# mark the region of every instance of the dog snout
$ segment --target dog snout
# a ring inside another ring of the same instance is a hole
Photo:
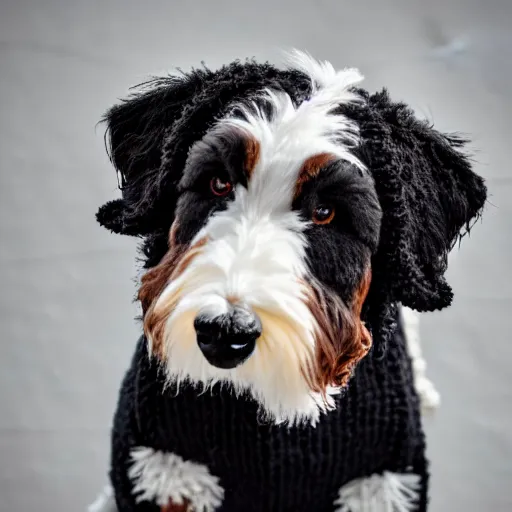
[[[255,313],[246,308],[236,307],[227,314],[215,316],[200,313],[195,319],[194,324],[198,346],[209,363],[214,366],[223,369],[232,369],[243,363],[254,351],[256,343],[262,332],[261,321]]]

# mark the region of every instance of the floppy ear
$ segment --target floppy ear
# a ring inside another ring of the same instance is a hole
[[[386,288],[392,300],[419,311],[431,311],[444,308],[451,303],[453,293],[444,276],[446,270],[448,254],[453,247],[471,228],[474,221],[480,216],[486,200],[486,189],[483,179],[473,172],[468,157],[461,152],[466,141],[457,137],[441,134],[426,122],[416,119],[412,110],[402,103],[392,103],[385,90],[372,96],[366,94],[367,106],[356,114],[360,121],[362,140],[362,155],[373,174],[383,214],[379,249],[373,265],[374,283]]]
[[[198,70],[186,75],[158,78],[141,85],[130,97],[111,108],[102,119],[106,124],[105,138],[111,161],[118,173],[119,186],[122,192],[122,198],[108,202],[98,210],[97,219],[100,224],[116,233],[135,236],[146,235],[155,230],[164,219],[161,215],[156,215],[152,208],[154,197],[160,187],[164,185],[160,171],[163,145],[166,135],[203,82],[208,71]],[[164,216],[172,216],[174,209],[172,204],[168,204],[169,208]],[[172,194],[167,199],[172,203]]]
[[[269,64],[258,64],[253,61],[242,62],[236,61],[214,72],[206,68],[194,69],[187,74],[154,79],[141,86],[131,97],[110,109],[103,118],[107,126],[106,136],[111,160],[119,175],[122,198],[105,204],[98,212],[97,219],[102,225],[117,233],[138,236],[152,236],[156,233],[166,233],[172,222],[176,200],[176,189],[191,145],[202,137],[220,114],[232,103],[247,97],[265,87],[280,88],[303,97],[309,86],[308,78],[295,71],[280,72]]]

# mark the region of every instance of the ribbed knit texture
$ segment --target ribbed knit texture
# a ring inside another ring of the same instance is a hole
[[[143,337],[139,342],[130,368],[123,383],[118,409],[114,420],[111,476],[120,512],[159,510],[154,504],[142,503],[136,507],[131,484],[127,476],[130,450],[135,446],[145,446],[179,455],[185,459],[205,464],[213,475],[218,476],[226,495],[220,512],[332,512],[340,487],[351,480],[387,470],[393,472],[412,472],[420,475],[424,484],[418,511],[426,510],[427,474],[418,399],[412,384],[412,373],[403,335],[400,330],[388,345],[385,358],[378,360],[370,355],[359,365],[346,393],[339,399],[336,410],[324,416],[315,428],[308,426],[290,428],[263,424],[258,419],[257,404],[248,398],[236,398],[226,388],[200,394],[194,387],[182,385],[178,394],[171,388],[164,390],[164,378],[155,361],[150,362]]]

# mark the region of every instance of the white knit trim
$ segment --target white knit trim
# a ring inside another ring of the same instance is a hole
[[[438,408],[440,404],[440,396],[433,383],[426,377],[426,362],[422,355],[419,322],[419,313],[403,306],[401,310],[402,317],[408,352],[412,360],[415,388],[420,398],[422,409],[426,411]]]
[[[185,460],[175,454],[158,451],[145,447],[137,447],[130,452],[133,463],[129,470],[128,475],[135,485],[133,491],[136,496],[137,502],[146,501],[153,501],[160,506],[167,506],[171,500],[176,505],[183,504],[186,499],[190,502],[190,510],[194,512],[212,512],[221,505],[225,492],[219,484],[219,479],[211,474],[206,466],[193,462]]]
[[[111,486],[106,486],[101,493],[93,503],[88,507],[87,512],[118,512],[117,506],[115,501],[114,496],[113,490]]]
[[[336,512],[412,512],[415,508],[419,498],[420,482],[420,476],[413,474],[402,474],[385,472],[381,475],[375,474],[367,478],[356,479],[348,483],[339,490],[339,498],[335,501]]]

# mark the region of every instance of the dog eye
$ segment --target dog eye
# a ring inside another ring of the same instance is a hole
[[[324,225],[329,223],[333,220],[335,213],[334,208],[326,205],[321,205],[314,208],[312,216],[313,222],[320,225]]]
[[[224,181],[218,177],[213,177],[210,183],[210,187],[213,194],[217,196],[224,196],[228,194],[232,189],[232,184],[228,181]]]

